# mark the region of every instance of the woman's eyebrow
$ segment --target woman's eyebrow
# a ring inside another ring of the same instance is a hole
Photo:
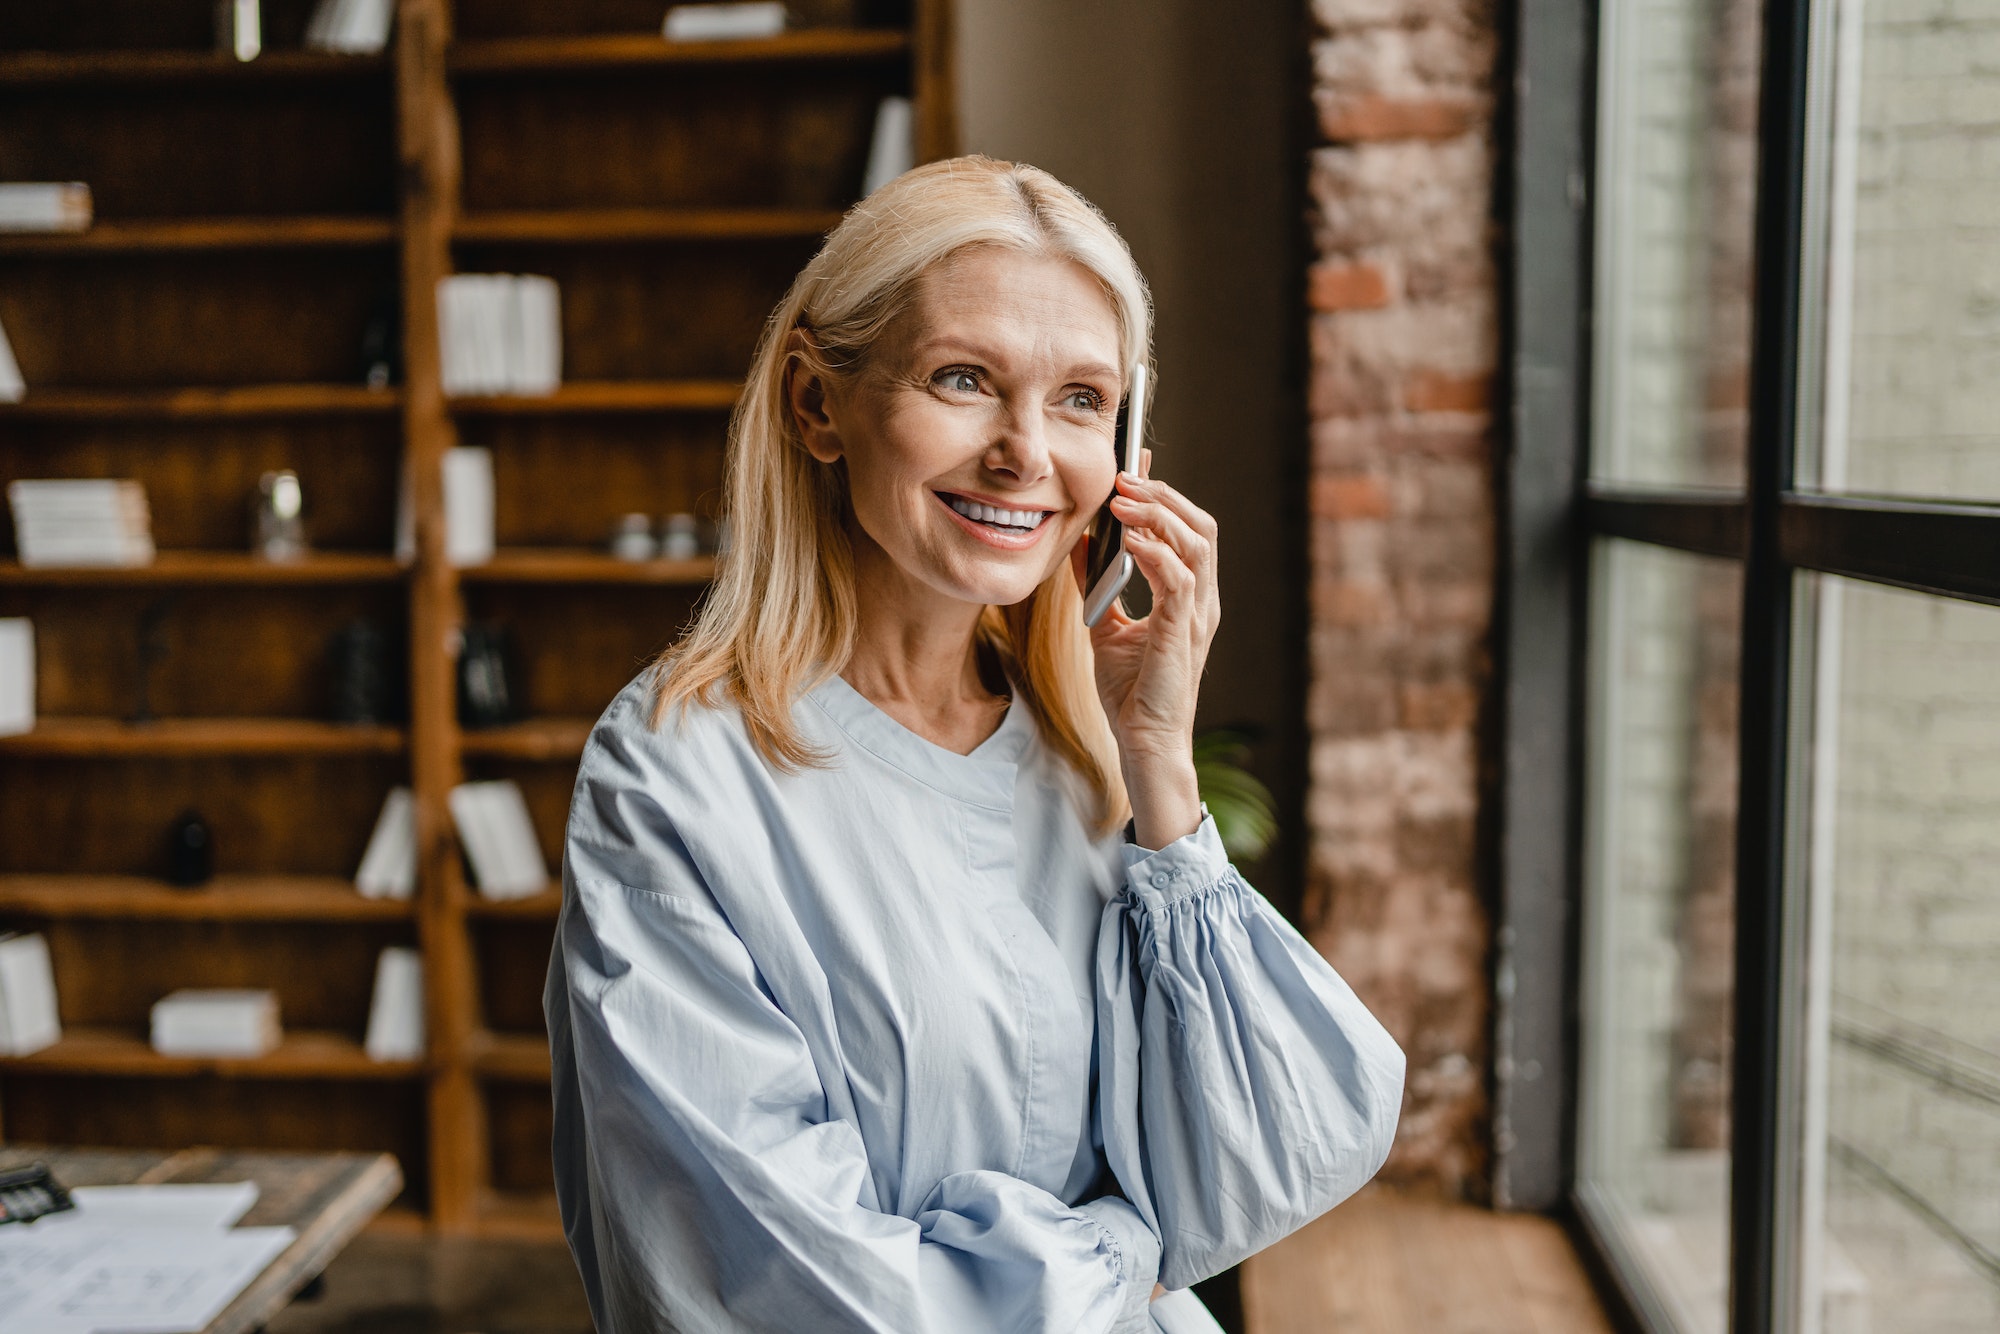
[[[977,343],[954,335],[941,335],[921,343],[917,350],[921,359],[927,359],[938,356],[957,357],[986,366],[1004,366],[1009,359]],[[1116,382],[1122,378],[1116,367],[1100,361],[1090,361],[1071,365],[1062,378],[1073,380],[1101,379]]]

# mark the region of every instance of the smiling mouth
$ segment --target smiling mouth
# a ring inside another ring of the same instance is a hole
[[[1000,533],[1023,536],[1034,531],[1051,515],[1052,511],[1037,509],[1008,509],[976,502],[950,493],[938,492],[938,497],[962,517]]]

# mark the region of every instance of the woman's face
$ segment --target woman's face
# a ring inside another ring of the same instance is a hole
[[[860,373],[814,403],[811,389],[794,382],[794,401],[810,450],[824,462],[845,458],[859,540],[871,540],[907,580],[969,603],[1008,605],[1025,599],[1061,565],[1112,487],[1116,470],[1115,425],[1122,387],[1119,324],[1110,300],[1087,270],[1070,262],[982,246],[961,252],[922,278],[914,305],[884,332]],[[864,575],[872,562],[857,548]]]

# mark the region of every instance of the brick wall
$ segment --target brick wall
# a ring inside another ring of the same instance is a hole
[[[1309,167],[1314,259],[1310,270],[1311,558],[1309,862],[1305,915],[1308,933],[1395,1034],[1410,1059],[1403,1121],[1385,1177],[1474,1197],[1485,1193],[1490,933],[1477,855],[1493,590],[1492,392],[1497,343],[1493,184],[1496,12],[1486,0],[1314,0],[1313,91],[1320,138]]]

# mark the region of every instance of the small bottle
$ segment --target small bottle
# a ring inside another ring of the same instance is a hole
[[[643,513],[628,513],[620,519],[610,539],[610,552],[613,557],[620,560],[637,562],[655,559],[658,553],[648,516]]]
[[[667,516],[663,524],[661,543],[661,555],[668,560],[683,561],[695,559],[700,553],[699,522],[692,513],[675,513]]]
[[[258,493],[253,503],[254,553],[267,560],[284,561],[296,560],[306,555],[309,549],[302,512],[302,490],[296,473],[289,470],[265,472],[260,479]]]

